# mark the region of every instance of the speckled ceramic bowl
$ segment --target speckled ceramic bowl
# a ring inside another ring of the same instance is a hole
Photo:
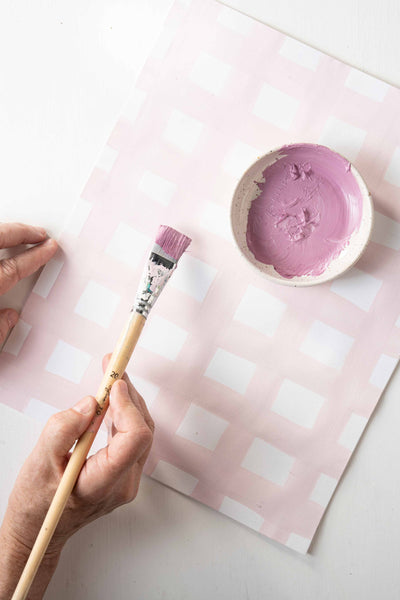
[[[353,233],[348,244],[337,257],[331,261],[323,273],[317,276],[305,275],[288,278],[279,274],[272,265],[258,261],[248,247],[246,239],[248,216],[251,203],[260,194],[256,182],[263,181],[262,172],[282,156],[283,148],[278,148],[272,150],[252,164],[243,175],[236,188],[233,197],[231,207],[231,225],[234,238],[241,253],[244,257],[260,274],[277,283],[290,286],[308,286],[326,282],[339,276],[355,264],[363,252],[369,240],[373,223],[373,206],[371,196],[363,179],[355,167],[351,163],[351,169],[361,193],[362,201],[362,214],[359,230]]]

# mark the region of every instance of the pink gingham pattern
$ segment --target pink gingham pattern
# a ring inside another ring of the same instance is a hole
[[[60,241],[63,251],[45,267],[1,356],[2,401],[41,420],[98,388],[101,356],[112,348],[130,308],[141,272],[159,223],[171,224],[194,240],[151,315],[128,370],[147,401],[156,423],[155,442],[145,470],[149,475],[299,552],[306,552],[327,505],[378,400],[397,363],[400,347],[399,293],[400,283],[400,91],[211,0],[175,1],[163,33],[138,80],[131,99],[115,127]],[[241,259],[231,237],[228,214],[233,190],[244,169],[271,148],[298,140],[327,144],[352,160],[367,182],[377,209],[372,241],[356,267],[335,282],[307,289],[291,289],[266,282]]]

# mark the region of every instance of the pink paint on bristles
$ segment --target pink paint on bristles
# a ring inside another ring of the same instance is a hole
[[[191,242],[192,240],[187,236],[168,226],[160,225],[156,238],[156,242],[168,256],[170,256],[173,260],[178,261]]]

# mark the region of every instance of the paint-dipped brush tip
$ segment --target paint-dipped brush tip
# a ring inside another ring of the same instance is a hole
[[[166,225],[160,225],[155,241],[165,253],[177,262],[192,241],[189,237]]]

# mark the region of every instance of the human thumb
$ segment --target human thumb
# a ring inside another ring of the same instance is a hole
[[[48,452],[59,458],[65,458],[67,454],[75,442],[86,430],[95,414],[97,403],[93,396],[87,396],[80,400],[73,408],[54,414],[47,423],[41,435],[40,442],[44,444]]]

